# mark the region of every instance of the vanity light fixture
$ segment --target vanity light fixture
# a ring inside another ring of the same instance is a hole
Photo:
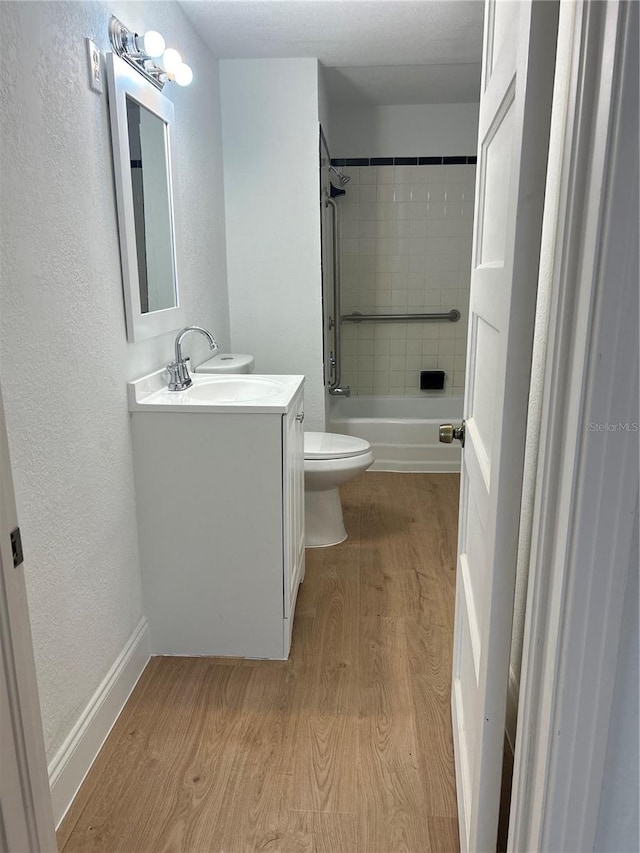
[[[109,36],[114,53],[130,64],[159,89],[162,90],[166,82],[174,81],[181,86],[189,85],[193,78],[193,72],[189,65],[183,62],[180,53],[172,48],[166,48],[165,40],[159,32],[149,31],[141,35],[130,31],[113,15],[109,22]]]

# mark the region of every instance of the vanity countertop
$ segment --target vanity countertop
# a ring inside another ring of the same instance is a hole
[[[183,391],[169,391],[167,387],[167,371],[162,369],[127,383],[130,412],[204,413],[221,414],[287,413],[295,397],[304,382],[304,375],[227,374],[221,375],[191,374],[193,384]]]

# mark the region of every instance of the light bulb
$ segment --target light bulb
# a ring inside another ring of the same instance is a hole
[[[174,78],[176,83],[181,86],[187,86],[193,81],[193,72],[190,66],[184,62],[174,71]]]
[[[142,36],[141,43],[142,51],[146,56],[153,57],[158,57],[162,56],[165,50],[165,41],[162,35],[156,31],[148,31]]]
[[[182,63],[182,59],[178,51],[171,48],[169,48],[164,51],[162,58],[162,65],[168,74],[173,75]]]

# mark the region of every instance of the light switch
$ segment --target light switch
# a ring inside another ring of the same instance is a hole
[[[104,65],[102,53],[91,39],[86,38],[88,66],[89,68],[89,80],[91,89],[97,93],[104,93]]]

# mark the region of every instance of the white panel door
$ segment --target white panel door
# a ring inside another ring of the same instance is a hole
[[[24,576],[24,566],[19,559],[14,560],[11,533],[18,526],[2,400],[0,395],[0,851],[10,853],[29,851],[33,853],[52,853],[57,850],[42,729]]]
[[[557,2],[510,2],[489,0],[486,7],[480,122],[465,405],[466,437],[462,466],[452,693],[452,705],[461,848],[467,851],[495,851],[496,846],[512,615],[528,396],[558,11]]]

